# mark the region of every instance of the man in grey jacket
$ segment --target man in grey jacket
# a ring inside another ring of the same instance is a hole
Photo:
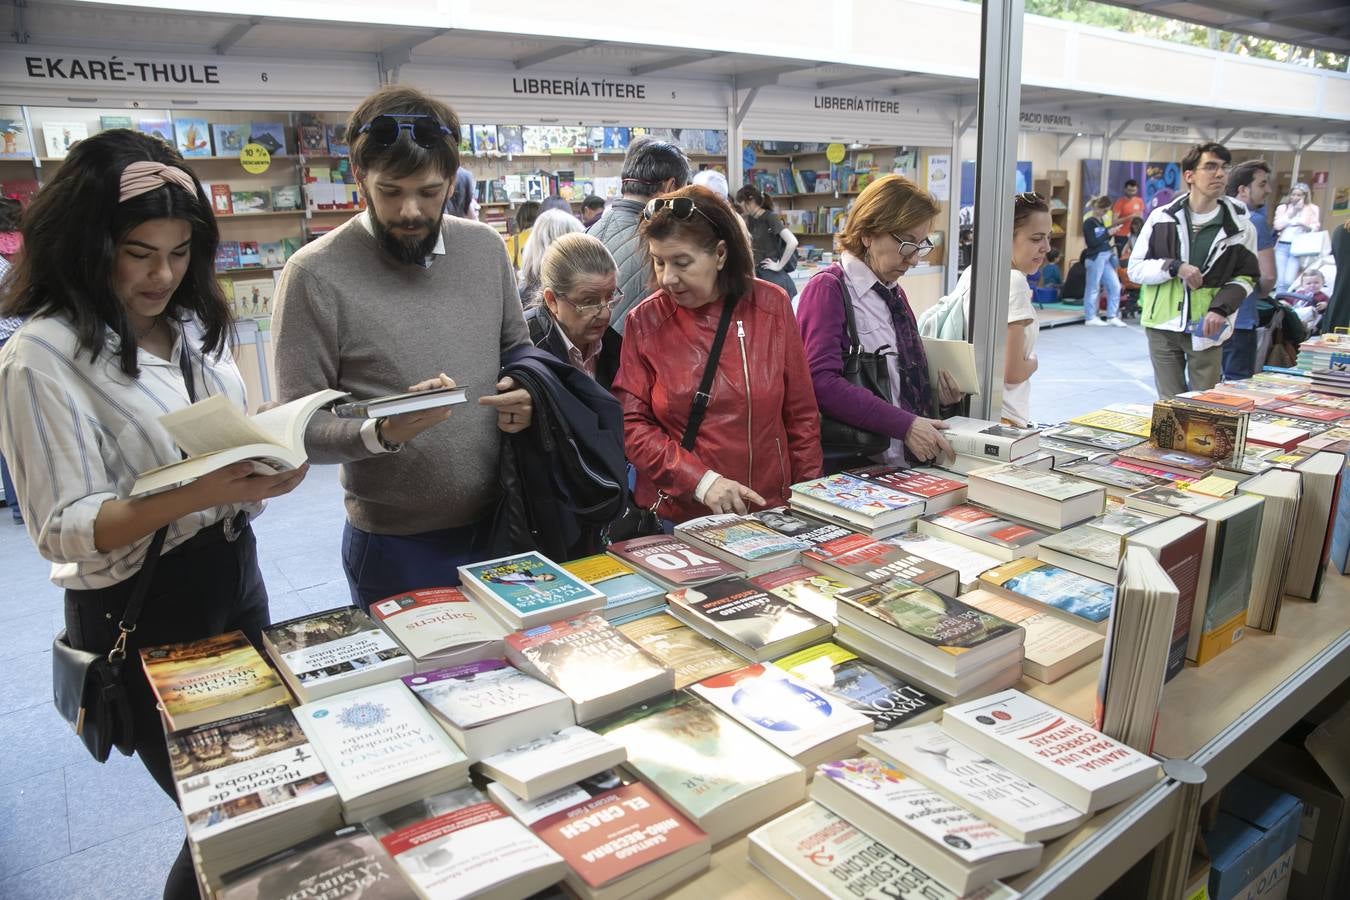
[[[669,142],[643,136],[632,141],[625,157],[622,172],[622,198],[613,202],[609,210],[589,229],[589,233],[599,239],[611,253],[618,267],[617,285],[624,297],[613,310],[611,326],[622,335],[627,312],[648,295],[652,268],[641,246],[638,229],[644,206],[651,198],[683,187],[690,182],[690,165],[681,150]]]

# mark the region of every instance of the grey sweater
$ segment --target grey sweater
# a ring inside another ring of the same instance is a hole
[[[364,399],[404,391],[408,386],[444,372],[467,390],[469,402],[455,407],[448,421],[418,435],[398,453],[372,453],[361,434],[362,421],[341,419],[324,410],[314,416],[305,436],[312,463],[341,465],[348,518],[354,527],[380,534],[412,534],[470,524],[485,516],[496,495],[499,438],[494,410],[477,404],[478,397],[495,393],[502,351],[529,342],[511,267],[500,235],[484,224],[446,216],[442,222],[445,250],[426,268],[396,261],[385,254],[359,215],[296,253],[284,268],[276,294],[274,323],[279,399],[287,401],[324,388],[334,388]]]

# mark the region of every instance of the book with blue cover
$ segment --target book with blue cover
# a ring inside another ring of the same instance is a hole
[[[216,123],[211,126],[214,145],[215,155],[221,156],[234,155],[238,154],[248,142],[249,134],[248,126],[238,124]]]
[[[484,562],[458,567],[463,589],[480,600],[503,624],[512,629],[529,628],[602,608],[607,601],[604,594],[537,552],[527,552]]]
[[[1085,625],[1105,635],[1110,618],[1115,592],[1115,586],[1028,557],[1005,563],[981,575],[981,586],[995,593],[1046,611],[1079,625]]]
[[[633,568],[606,554],[599,554],[564,563],[564,568],[605,595],[607,601],[599,613],[612,623],[617,618],[640,610],[647,611],[664,607],[666,591],[638,573]]]
[[[209,124],[204,119],[188,118],[178,118],[173,121],[176,146],[183,157],[208,157],[212,155],[212,150]]]

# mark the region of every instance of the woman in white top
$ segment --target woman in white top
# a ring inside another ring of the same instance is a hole
[[[245,386],[229,352],[230,314],[213,272],[218,232],[207,196],[175,150],[152,136],[118,128],[79,142],[27,211],[23,228],[26,252],[6,285],[3,314],[28,317],[0,354],[0,447],[8,461],[30,535],[41,554],[52,562],[51,580],[65,591],[66,637],[74,648],[107,654],[119,637],[121,616],[138,581],[146,580],[143,611],[127,639],[122,676],[132,702],[135,752],[164,791],[176,799],[162,725],[138,660],[139,647],[190,641],[241,628],[256,643],[270,616],[248,517],[260,511],[262,500],[291,491],[306,471],[255,477],[250,463],[237,464],[180,487],[147,496],[128,496],[137,474],[181,458],[180,451],[157,421],[159,416],[209,395],[223,394],[243,410]],[[166,882],[165,897],[198,896],[186,843]]]
[[[1292,243],[1299,235],[1321,231],[1320,210],[1318,206],[1310,202],[1310,187],[1305,183],[1300,182],[1293,185],[1285,202],[1277,206],[1274,221],[1274,231],[1279,232],[1276,247],[1276,292],[1289,290],[1297,280],[1301,270],[1302,259],[1292,253]]]

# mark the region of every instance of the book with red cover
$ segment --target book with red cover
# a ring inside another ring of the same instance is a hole
[[[1180,395],[1182,399],[1192,403],[1236,410],[1253,410],[1256,406],[1256,401],[1250,397],[1236,393],[1220,390],[1209,390]]]
[[[212,209],[218,215],[233,215],[232,195],[229,183],[212,183],[211,188]]]
[[[927,513],[936,512],[966,500],[967,485],[962,482],[924,472],[894,466],[876,465],[847,470],[848,474],[924,499]]]
[[[564,859],[579,878],[592,888],[601,888],[632,874],[643,867],[688,848],[710,848],[707,835],[645,784],[636,782],[591,796],[584,801],[531,824],[530,829]]]
[[[873,540],[865,535],[853,534],[821,545],[802,554],[802,565],[831,576],[842,574],[874,584],[898,577],[952,596],[960,592],[959,573],[949,567],[921,558],[893,545]]]
[[[1111,467],[1147,476],[1151,478],[1162,479],[1169,481],[1178,481],[1198,477],[1194,475],[1186,475],[1160,468],[1137,461],[1118,457],[1107,465]]]
[[[1301,403],[1287,403],[1278,408],[1278,413],[1283,416],[1290,416],[1301,419],[1306,419],[1318,422],[1337,422],[1347,416],[1350,412],[1338,409]]]
[[[1171,681],[1184,667],[1205,542],[1205,527],[1201,521],[1188,516],[1181,517],[1146,528],[1126,537],[1126,544],[1137,543],[1148,536],[1155,528],[1172,532],[1185,529],[1185,533],[1158,547],[1148,547],[1149,552],[1154,554],[1178,591],[1177,612],[1168,659],[1165,680]],[[1177,523],[1184,522],[1189,524],[1189,529]]]
[[[719,579],[742,574],[739,569],[709,555],[672,536],[657,535],[636,538],[611,544],[607,550],[610,554],[656,580],[660,584],[670,589],[700,585]]]

